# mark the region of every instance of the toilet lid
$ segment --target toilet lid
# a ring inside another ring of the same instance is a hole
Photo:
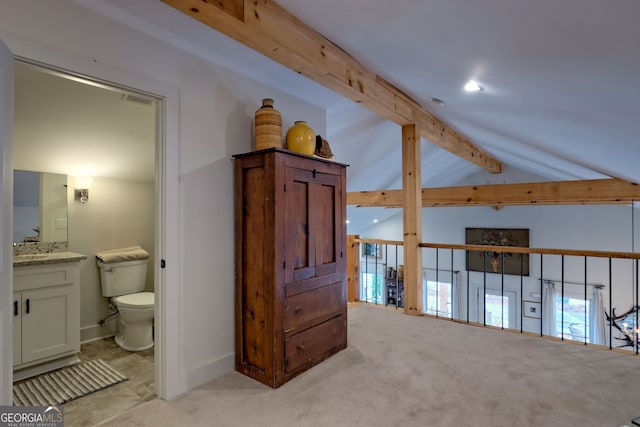
[[[138,292],[140,293],[129,294],[117,297],[115,300],[116,305],[120,307],[131,308],[150,308],[154,306],[154,292]]]

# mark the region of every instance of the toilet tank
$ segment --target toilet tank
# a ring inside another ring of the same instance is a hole
[[[98,261],[97,264],[100,270],[100,275],[102,295],[106,297],[112,297],[144,291],[145,287],[148,259],[144,260],[140,260],[112,263],[105,263]]]

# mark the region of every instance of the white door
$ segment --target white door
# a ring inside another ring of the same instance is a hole
[[[13,315],[12,252],[12,207],[13,189],[11,151],[12,147],[13,99],[13,55],[0,39],[0,163],[1,167],[0,176],[0,405],[12,405],[12,379]]]
[[[519,300],[517,292],[497,289],[486,288],[486,294],[483,288],[477,288],[477,304],[478,322],[497,327],[515,329],[519,328],[518,315],[517,311],[518,305],[515,303]]]

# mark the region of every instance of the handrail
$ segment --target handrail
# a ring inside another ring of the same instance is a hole
[[[458,244],[433,243],[420,243],[418,247],[446,249],[460,249],[465,250],[494,252],[539,254],[554,255],[582,256],[608,258],[640,259],[640,253],[632,252],[610,251],[586,250],[565,249],[539,248],[504,246],[478,245]],[[403,241],[388,240],[382,239],[368,239],[356,238],[355,242],[362,243],[385,244],[403,246]]]
[[[358,243],[364,243],[383,244],[394,245],[403,246],[403,241],[386,240],[382,239],[365,239],[357,238],[353,240]]]
[[[536,248],[505,246],[473,245],[451,244],[429,243],[420,243],[419,247],[446,249],[459,249],[477,251],[483,251],[494,252],[539,254],[550,255],[559,255],[580,256],[610,258],[640,259],[640,253],[621,252],[609,251],[582,250],[562,249]]]

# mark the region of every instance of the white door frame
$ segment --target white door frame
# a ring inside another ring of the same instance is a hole
[[[179,367],[180,343],[178,330],[180,299],[179,278],[180,257],[179,208],[179,90],[174,84],[156,80],[150,77],[119,69],[86,58],[35,43],[25,39],[9,36],[4,39],[18,59],[83,79],[157,98],[156,143],[156,201],[155,258],[154,285],[156,294],[155,321],[155,390],[158,397],[165,399],[173,398],[182,392]],[[10,383],[2,383],[2,388],[11,387]]]
[[[12,260],[13,256],[12,241],[12,225],[13,185],[12,158],[13,96],[13,55],[0,39],[0,103],[0,164],[2,168],[0,172],[0,198],[1,202],[0,217],[0,405],[12,405],[13,325],[13,282],[12,277],[13,269]]]
[[[514,289],[505,287],[503,290],[494,284],[486,285],[486,294],[499,296],[503,295],[509,297],[509,315],[508,324],[503,326],[506,328],[515,329],[520,329],[521,296],[519,289]],[[478,323],[484,323],[484,314],[485,298],[482,297],[485,292],[485,287],[483,284],[473,283],[471,297],[475,299],[475,304],[472,305],[472,309],[470,315],[471,320],[475,318]]]

